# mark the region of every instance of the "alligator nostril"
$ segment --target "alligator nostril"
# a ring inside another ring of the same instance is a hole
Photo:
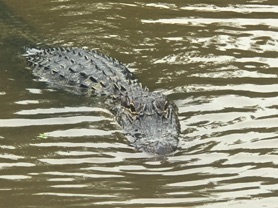
[[[169,139],[169,143],[164,143],[158,142],[156,145],[155,153],[159,155],[167,155],[175,151],[176,149],[177,151],[178,146],[178,142],[175,138],[174,140],[171,140],[171,143]]]
[[[161,155],[166,155],[172,152],[173,151],[168,151],[171,150],[167,147],[169,146],[159,145],[156,150],[156,154]]]

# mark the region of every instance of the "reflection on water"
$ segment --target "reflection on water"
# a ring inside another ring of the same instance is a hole
[[[226,4],[213,1],[187,1],[188,3],[177,1],[165,1],[154,3],[139,1],[132,3],[124,1],[114,2],[59,0],[23,1],[5,0],[8,9],[1,5],[0,12],[0,50],[1,71],[0,86],[0,200],[3,207],[190,207],[275,207],[277,203],[277,168],[278,112],[277,59],[278,38],[277,1],[249,1]],[[50,90],[44,83],[37,82],[25,68],[25,64],[18,57],[23,46],[34,43],[34,38],[36,43],[44,45],[72,46],[96,48],[126,63],[145,85],[153,89],[164,91],[178,106],[182,130],[180,149],[173,155],[161,159],[137,151],[128,145],[128,140],[107,109],[100,98],[82,98],[63,92]]]

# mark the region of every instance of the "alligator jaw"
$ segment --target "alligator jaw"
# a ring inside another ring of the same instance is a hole
[[[166,137],[164,138],[154,139],[148,138],[134,140],[136,141],[131,145],[133,146],[140,151],[144,151],[144,152],[152,154],[161,156],[162,155],[168,155],[172,153],[177,150],[178,144],[178,138],[172,137]]]

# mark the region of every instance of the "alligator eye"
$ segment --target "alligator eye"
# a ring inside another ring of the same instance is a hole
[[[130,103],[129,108],[129,110],[132,112],[130,113],[136,114],[137,113],[135,108],[134,103]]]
[[[130,98],[126,96],[123,96],[120,98],[121,100],[122,107],[123,105],[130,113],[134,114],[138,114],[138,112],[136,110],[135,105],[131,99],[130,101]]]
[[[160,100],[156,100],[158,101],[153,101],[153,105],[157,113],[160,115],[163,113],[163,106],[161,104]]]
[[[128,97],[126,96],[121,96],[120,99],[122,106],[126,107],[127,109],[130,105],[130,101]]]

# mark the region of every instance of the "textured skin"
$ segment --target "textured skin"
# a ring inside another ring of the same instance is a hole
[[[55,87],[59,88],[79,94],[89,95],[87,96],[96,95],[113,95],[122,91],[133,82],[137,84],[133,74],[123,65],[116,60],[96,52],[77,48],[73,49],[65,48],[49,48],[44,50],[32,49],[27,49],[27,54],[28,60],[31,65],[34,74]],[[122,88],[122,90],[117,90],[117,88]]]
[[[106,96],[112,100],[111,110],[116,116],[118,122],[133,139],[132,145],[140,150],[155,154],[163,155],[168,154],[176,150],[178,145],[178,138],[180,129],[177,114],[177,109],[175,105],[167,100],[165,96],[158,92],[151,92],[146,88],[142,88],[142,85],[126,67],[118,61],[100,53],[84,49],[74,48],[51,48],[47,49],[27,49],[25,54],[34,74],[55,88],[61,89],[78,94],[88,96],[99,95]]]

